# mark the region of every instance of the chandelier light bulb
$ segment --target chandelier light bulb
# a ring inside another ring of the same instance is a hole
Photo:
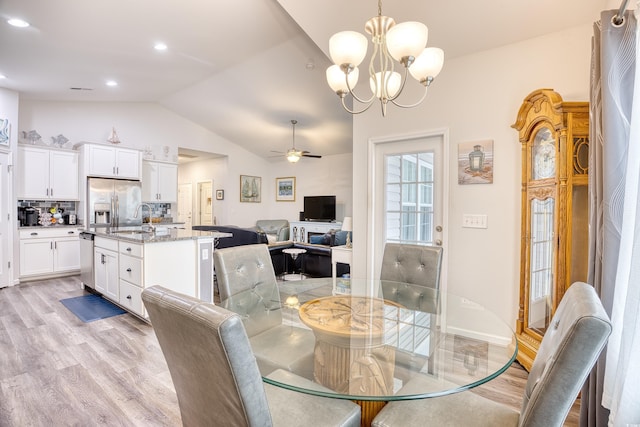
[[[327,81],[332,90],[338,94],[343,93],[348,93],[349,91],[349,87],[353,88],[355,87],[358,81],[359,71],[357,67],[352,69],[348,74],[348,80],[349,86],[348,88],[346,80],[345,73],[338,65],[333,65],[328,67],[326,71],[326,75]]]
[[[382,77],[383,73],[378,71],[375,75],[375,81],[373,77],[370,80],[370,87],[372,91],[378,99],[388,99],[392,98],[398,94],[401,85],[402,79],[400,74],[396,72],[388,72],[384,73],[384,78]]]
[[[411,57],[415,58],[422,53],[427,43],[428,37],[428,30],[427,26],[419,22],[410,21],[398,24],[389,29],[386,35],[386,43],[389,53],[396,61],[401,62],[405,58]]]
[[[359,66],[365,58],[367,51],[367,39],[363,34],[353,31],[343,31],[333,35],[329,41],[329,48],[332,61],[337,65],[349,64],[355,67]]]
[[[429,78],[433,79],[439,74],[442,69],[444,61],[444,52],[441,48],[431,47],[425,49],[416,59],[409,69],[410,74],[417,80],[423,84],[430,84]]]

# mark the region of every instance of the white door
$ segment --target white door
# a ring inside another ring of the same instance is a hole
[[[205,181],[201,182],[198,182],[198,207],[199,225],[213,225],[212,189],[213,185],[211,181]]]
[[[380,271],[385,242],[390,242],[444,246],[443,266],[446,265],[446,214],[447,198],[443,189],[447,188],[447,160],[446,135],[443,131],[404,138],[391,139],[374,143],[374,171],[373,176],[374,210],[369,223],[374,225],[374,230],[382,230],[382,233],[374,233],[373,251],[369,254],[372,260],[372,277],[377,277]],[[446,285],[446,280],[442,277],[442,285]],[[447,270],[443,267],[443,273]]]
[[[178,222],[184,222],[186,227],[190,228],[192,224],[192,186],[191,182],[186,184],[180,184],[178,190]]]
[[[8,165],[10,153],[0,153],[0,288],[8,286],[11,280],[11,271],[9,264],[11,260],[10,253],[10,244],[12,244],[12,237],[10,234],[10,219],[17,220],[15,212],[11,216],[10,207],[11,207],[10,200],[10,174]]]

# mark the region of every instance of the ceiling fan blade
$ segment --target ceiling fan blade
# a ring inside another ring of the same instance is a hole
[[[322,158],[322,156],[320,155],[304,154],[302,154],[302,157],[318,158]]]
[[[284,152],[274,150],[270,150],[270,152],[274,153],[283,154],[287,154]]]

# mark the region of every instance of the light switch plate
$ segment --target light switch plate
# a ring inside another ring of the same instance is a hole
[[[484,229],[488,228],[487,223],[487,214],[463,214],[463,219],[462,228],[477,228]]]

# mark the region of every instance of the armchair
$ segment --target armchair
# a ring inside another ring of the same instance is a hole
[[[264,232],[267,236],[269,243],[274,243],[271,241],[285,241],[289,240],[289,224],[288,220],[257,220],[256,223],[256,229],[259,231]]]
[[[218,425],[241,426],[274,426],[291,427],[300,425],[356,427],[360,425],[360,408],[352,402],[308,395],[288,390],[263,383],[246,333],[239,316],[222,308],[158,286],[144,289],[142,296],[159,343],[167,362],[176,391],[183,425],[188,426],[211,426]],[[293,375],[288,372],[279,375]]]

